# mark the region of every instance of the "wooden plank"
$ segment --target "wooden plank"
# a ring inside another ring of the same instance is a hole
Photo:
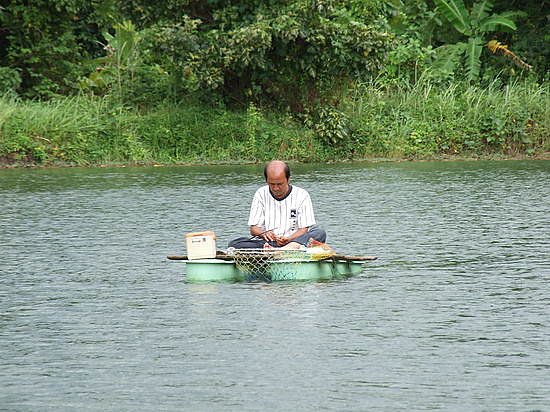
[[[167,259],[172,260],[183,260],[187,261],[189,260],[187,256],[188,255],[173,255],[171,256],[167,256]],[[216,257],[216,259],[222,260],[233,261],[233,258],[224,254],[217,254]]]
[[[169,255],[168,257],[167,255],[167,259],[172,260],[188,260],[187,256],[184,255],[182,256]]]

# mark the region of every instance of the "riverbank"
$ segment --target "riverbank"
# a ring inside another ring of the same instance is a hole
[[[4,167],[39,166],[56,166],[149,165],[253,163],[278,158],[301,162],[322,162],[364,160],[393,160],[500,159],[550,159],[550,97],[548,85],[518,84],[500,88],[451,85],[443,88],[427,83],[405,88],[384,89],[371,85],[357,85],[342,97],[339,107],[320,107],[305,114],[295,115],[280,113],[251,105],[245,110],[231,110],[222,106],[213,107],[194,100],[164,103],[145,109],[123,105],[111,99],[84,96],[67,98],[46,102],[23,101],[6,98],[0,99],[0,165]]]
[[[46,169],[82,167],[101,168],[153,167],[170,167],[187,166],[191,167],[200,166],[220,166],[235,165],[239,166],[256,164],[268,161],[268,159],[252,161],[216,161],[194,162],[174,162],[170,163],[148,162],[130,162],[83,164],[68,163],[60,162],[44,163],[22,162],[10,162],[0,158],[0,169],[16,169],[20,168],[35,169]],[[516,155],[512,156],[500,155],[458,156],[445,155],[422,158],[386,158],[370,157],[350,160],[326,161],[325,164],[339,163],[343,164],[348,163],[376,163],[427,162],[464,162],[487,161],[550,161],[550,152],[544,152],[531,155]],[[299,161],[291,160],[290,163],[305,163]]]

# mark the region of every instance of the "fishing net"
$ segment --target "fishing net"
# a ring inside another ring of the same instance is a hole
[[[303,269],[302,263],[321,260],[325,259],[335,254],[334,250],[327,245],[323,244],[316,244],[306,248],[297,250],[272,248],[273,249],[236,249],[228,250],[228,255],[233,257],[237,269],[246,274],[249,279],[257,278],[267,280],[277,279],[278,280],[293,279],[297,278]]]
[[[310,261],[310,257],[304,251],[298,250],[288,250],[273,248],[275,249],[240,249],[228,250],[228,255],[233,257],[237,269],[246,274],[250,277],[264,279],[271,279],[275,276],[279,279],[282,274],[277,272],[281,269],[287,271],[292,268],[295,268],[303,262]],[[291,278],[292,273],[288,273],[288,277]],[[287,264],[281,265],[283,263]]]

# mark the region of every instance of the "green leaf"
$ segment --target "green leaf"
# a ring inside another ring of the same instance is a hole
[[[438,47],[434,50],[435,54],[435,59],[432,65],[434,72],[444,77],[448,76],[454,73],[458,64],[460,63],[460,57],[466,49],[466,43],[461,42],[451,45],[446,45]]]
[[[500,17],[514,21],[518,19],[525,18],[529,16],[527,12],[521,11],[506,11],[499,14]]]
[[[481,65],[480,58],[483,46],[483,41],[479,38],[473,37],[468,40],[467,48],[465,52],[467,61],[466,62],[466,68],[469,80],[474,81],[478,79]]]
[[[467,10],[464,4],[463,0],[434,0],[436,5],[441,11],[448,20],[452,23],[456,30],[464,34],[469,35],[470,31],[469,26],[469,18]]]
[[[403,3],[402,0],[387,0],[387,2],[385,2],[391,6],[392,6],[396,9],[400,9],[403,7]]]
[[[493,4],[491,1],[487,0],[481,0],[483,1],[476,2],[473,6],[471,16],[472,20],[477,21],[475,22],[480,22],[488,16],[489,11],[493,8]]]
[[[501,16],[503,15],[493,15],[483,21],[480,27],[481,32],[486,32],[493,31],[499,26],[505,27],[515,31],[517,28],[514,22],[507,18]]]

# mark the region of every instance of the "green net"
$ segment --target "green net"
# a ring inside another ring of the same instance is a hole
[[[299,270],[301,263],[308,262],[312,260],[310,255],[304,251],[300,250],[264,249],[235,249],[227,253],[233,257],[236,267],[242,272],[251,277],[263,279],[271,279],[275,278],[280,279],[292,279]]]

